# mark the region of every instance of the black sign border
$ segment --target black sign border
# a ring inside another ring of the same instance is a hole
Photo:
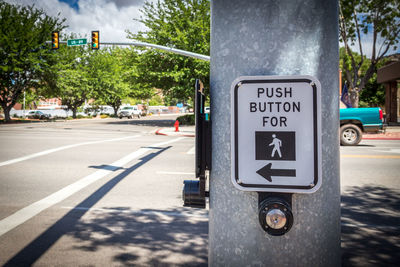
[[[284,189],[293,189],[310,190],[314,188],[318,183],[319,179],[318,170],[318,136],[317,103],[317,89],[316,85],[312,80],[304,78],[298,79],[272,79],[242,80],[236,83],[234,90],[234,111],[235,149],[235,171],[234,175],[237,185],[247,188]],[[242,183],[238,177],[239,170],[238,161],[238,97],[238,89],[241,85],[246,84],[253,84],[256,83],[306,83],[310,84],[313,90],[313,126],[314,154],[314,180],[312,185],[306,186],[282,185],[254,184],[246,184]]]

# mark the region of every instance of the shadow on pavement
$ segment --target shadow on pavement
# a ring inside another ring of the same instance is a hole
[[[183,209],[173,209],[165,211],[161,210],[145,209],[138,211],[134,211],[121,207],[123,208],[111,208],[106,211],[103,210],[91,220],[86,222],[79,222],[71,234],[79,241],[75,244],[82,244],[74,249],[89,251],[99,251],[106,247],[116,252],[113,258],[113,264],[121,266],[207,266],[208,258],[208,219],[205,215],[196,218],[196,216],[190,217],[186,215]]]
[[[395,190],[383,187],[366,185],[361,187],[352,187],[348,190],[342,193],[341,204],[342,236],[341,240],[342,244],[342,266],[400,266],[400,192]]]
[[[361,143],[356,146],[360,147],[377,147],[375,145],[365,144]]]
[[[112,124],[117,125],[126,124],[138,126],[144,126],[163,127],[173,127],[176,120],[176,119],[170,117],[166,117],[165,119],[160,118],[158,119],[153,118],[155,117],[151,117],[147,118],[135,119],[130,119],[116,120],[107,122],[107,124]]]
[[[3,266],[31,266],[50,248],[64,235],[70,233],[75,233],[80,222],[79,222],[83,215],[109,192],[121,181],[131,173],[166,150],[171,147],[166,147],[142,157],[138,163],[128,168],[110,180],[91,195],[77,205],[75,209],[73,209],[51,226],[43,233],[20,251]]]

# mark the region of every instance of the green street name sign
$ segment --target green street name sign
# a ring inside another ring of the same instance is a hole
[[[73,46],[86,45],[87,43],[87,39],[70,39],[72,40],[67,40],[67,46]]]

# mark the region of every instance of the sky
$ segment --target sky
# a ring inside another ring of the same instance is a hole
[[[59,12],[61,18],[66,18],[65,24],[69,27],[65,29],[61,33],[74,33],[83,38],[85,37],[89,39],[91,35],[91,31],[96,30],[100,30],[100,42],[128,42],[126,29],[133,33],[145,30],[144,25],[133,19],[139,19],[141,14],[139,10],[144,4],[145,0],[5,0],[10,3],[24,5],[30,5],[34,4],[36,8],[44,10],[48,15],[56,17]]]
[[[56,16],[59,12],[61,17],[67,19],[65,24],[69,26],[62,32],[69,33],[74,33],[83,38],[90,38],[92,30],[100,30],[100,42],[128,42],[126,29],[133,33],[146,30],[145,26],[139,22],[133,20],[139,19],[141,14],[140,10],[143,6],[145,0],[6,0],[7,2],[25,5],[30,5],[34,4],[37,8],[42,8],[49,16]],[[372,34],[362,37],[364,55],[370,58],[372,53]],[[387,54],[400,53],[400,45],[397,51],[392,50]],[[354,51],[359,51],[358,44],[352,47]]]

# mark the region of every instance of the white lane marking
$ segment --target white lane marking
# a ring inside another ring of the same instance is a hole
[[[0,221],[0,236],[20,225],[46,209],[64,200],[77,192],[121,167],[134,159],[139,157],[149,151],[154,150],[158,147],[179,141],[184,138],[180,137],[166,142],[158,143],[140,149],[110,164],[109,169],[105,170],[99,170],[85,177],[42,199],[28,206],[21,209]]]
[[[156,147],[161,146],[172,143],[179,141],[183,139],[185,139],[185,137],[181,137],[167,141],[158,143],[148,146],[148,148],[152,148]]]
[[[195,146],[194,146],[186,153],[189,154],[195,154]]]
[[[108,142],[118,141],[126,139],[139,137],[141,135],[133,135],[135,136],[131,136],[119,138],[110,139],[95,141],[84,142],[60,147],[43,151],[29,155],[22,157],[2,162],[0,162],[0,167],[3,166],[8,165],[26,160],[34,158],[45,155],[63,150],[80,146],[84,145],[88,145],[101,143]]]
[[[208,218],[208,212],[207,210],[202,212],[190,211],[181,211],[183,212],[177,211],[156,211],[134,210],[123,210],[108,208],[99,208],[77,207],[68,207],[64,206],[63,209],[76,210],[82,210],[86,211],[90,210],[92,212],[113,213],[126,213],[131,214],[150,215],[163,216],[168,215],[166,216],[187,217],[191,217]]]
[[[160,171],[155,172],[158,174],[164,174],[179,175],[190,175],[194,176],[195,175],[194,172],[176,172]]]

